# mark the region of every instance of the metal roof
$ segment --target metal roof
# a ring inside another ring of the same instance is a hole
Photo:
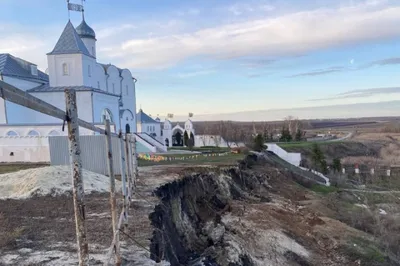
[[[52,52],[48,53],[49,55],[62,54],[83,54],[92,57],[86,47],[82,40],[75,29],[70,21],[69,20],[63,31]]]
[[[0,54],[0,74],[6,76],[12,76],[22,78],[39,81],[40,82],[49,82],[49,76],[38,69],[38,75],[32,75],[31,68],[32,65],[36,67],[36,65],[22,59],[13,56],[9,54]]]
[[[137,122],[142,123],[161,123],[156,121],[145,113],[144,113],[142,109],[140,109],[136,116],[137,118]]]
[[[89,38],[96,39],[96,35],[94,30],[88,25],[84,19],[83,20],[80,25],[76,28],[76,30],[78,34],[81,38]]]
[[[85,86],[64,86],[50,87],[50,85],[49,84],[45,84],[34,88],[27,90],[27,92],[63,92],[67,89],[72,89],[76,91],[91,91],[106,94],[113,96],[120,97],[120,95],[104,91],[96,88]]]

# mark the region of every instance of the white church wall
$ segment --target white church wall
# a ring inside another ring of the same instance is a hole
[[[110,65],[107,69],[108,79],[107,81],[108,85],[108,92],[119,95],[121,91],[120,86],[121,86],[120,81],[119,71],[114,65]]]
[[[3,81],[21,90],[25,91],[36,87],[42,84],[42,83],[30,81],[25,80],[7,76],[3,76]]]
[[[228,144],[225,139],[224,139],[219,135],[195,135],[195,146],[198,147],[208,146],[223,147],[228,147]]]
[[[81,86],[83,83],[83,68],[82,63],[83,59],[81,54],[64,54],[62,55],[48,55],[48,67],[50,83],[50,86],[54,87],[61,86]],[[64,62],[68,67],[68,71],[67,75],[64,75],[63,66]]]
[[[95,40],[91,38],[81,38],[81,39],[85,45],[87,49],[92,56],[96,57],[96,40]]]
[[[49,146],[47,137],[36,136],[22,137],[6,137],[0,136],[0,162],[50,162],[50,157]]]
[[[107,87],[105,70],[103,66],[99,64],[96,64],[95,69],[95,76],[97,80],[97,82],[95,88],[99,89],[103,91],[107,91]]]
[[[93,119],[94,123],[102,123],[102,114],[105,109],[108,109],[111,113],[113,118],[113,122],[115,123],[117,131],[119,131],[120,127],[119,112],[118,101],[118,97],[106,94],[93,92]]]
[[[43,124],[54,123],[60,123],[62,120],[37,112],[23,106],[12,103],[7,101],[6,103],[8,124],[35,124],[39,123]],[[93,116],[91,107],[92,103],[91,92],[85,91],[79,92],[78,90],[77,94],[78,116],[79,118],[88,122],[93,122]],[[65,110],[65,96],[64,92],[41,92],[39,93],[32,93],[32,95],[51,104],[56,107],[62,110]]]
[[[100,78],[96,76],[97,73],[95,69],[96,69],[96,64],[97,64],[94,58],[84,55],[82,56],[83,72],[83,85],[95,88],[97,88],[97,82],[99,79]]]

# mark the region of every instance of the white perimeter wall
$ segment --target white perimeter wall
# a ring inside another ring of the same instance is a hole
[[[271,143],[267,143],[267,150],[272,152],[284,160],[296,166],[300,166],[301,158],[301,153],[289,153],[287,152],[276,144]]]
[[[0,162],[49,162],[50,160],[49,142],[48,133],[54,130],[58,132],[62,136],[66,136],[68,133],[66,127],[64,133],[61,129],[61,125],[32,126],[28,125],[20,126],[16,126],[0,125]],[[80,135],[94,135],[94,132],[84,128],[80,127]],[[9,130],[13,130],[19,134],[19,136],[4,136]],[[25,136],[31,130],[36,130],[41,136]],[[95,125],[98,127],[104,129],[104,125]],[[115,125],[110,128],[115,132]],[[13,152],[14,156],[10,156],[11,152]]]
[[[49,142],[47,137],[4,137],[0,136],[0,162],[50,162]]]

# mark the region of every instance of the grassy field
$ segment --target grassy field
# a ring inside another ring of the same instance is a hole
[[[205,146],[203,147],[194,147],[190,150],[192,151],[205,152],[225,152],[230,150],[229,148],[225,147],[219,147],[209,146]],[[169,147],[168,150],[185,150],[189,151],[190,149],[187,147]]]
[[[193,155],[181,154],[179,155],[170,155],[164,157],[177,157],[182,159],[178,160],[164,161],[156,162],[139,159],[139,166],[143,166],[164,165],[183,164],[208,165],[231,165],[244,158],[244,154],[230,154],[222,156],[214,156],[208,157],[200,156],[196,158],[188,158]]]

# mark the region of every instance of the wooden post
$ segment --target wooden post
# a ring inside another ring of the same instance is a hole
[[[138,163],[136,147],[136,138],[137,137],[133,136],[132,141],[132,149],[131,153],[133,158],[132,163],[133,173],[133,183],[134,189],[136,186],[136,182],[139,176],[138,173]]]
[[[112,147],[112,143],[110,125],[110,121],[107,119],[105,119],[105,123],[106,137],[105,135],[106,142],[106,146],[108,157],[108,169],[110,181],[110,198],[111,208],[112,224],[113,234],[115,238],[114,248],[115,252],[115,265],[121,265],[120,245],[119,240],[119,229],[117,223],[118,223],[117,212],[115,188],[115,179],[113,163]]]
[[[126,160],[126,164],[128,175],[128,192],[129,202],[131,201],[132,197],[132,171],[131,162],[132,158],[129,147],[130,139],[130,134],[126,133],[125,136],[125,146]]]
[[[124,224],[125,230],[127,229],[128,221],[128,196],[127,187],[126,182],[127,184],[126,164],[125,154],[124,145],[124,141],[123,136],[121,130],[119,133],[120,146],[121,162],[121,176],[122,184],[123,204],[123,208]]]
[[[73,185],[73,200],[74,204],[75,220],[77,240],[79,257],[79,265],[84,266],[89,265],[89,255],[87,238],[86,234],[85,217],[84,189],[82,175],[82,163],[80,155],[81,154],[79,136],[78,114],[76,100],[76,92],[73,90],[65,90],[66,110],[66,117],[68,128],[70,162]]]

